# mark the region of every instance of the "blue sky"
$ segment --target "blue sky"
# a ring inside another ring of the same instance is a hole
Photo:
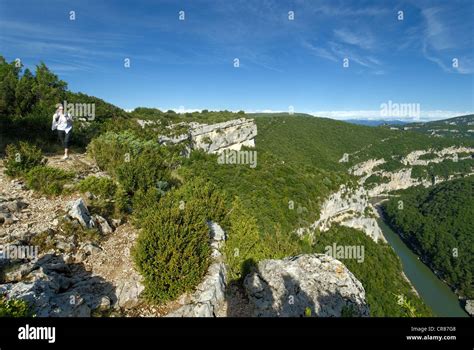
[[[422,119],[436,119],[474,111],[474,1],[383,1],[223,0],[156,1],[148,0],[122,1],[103,0],[63,1],[58,0],[36,1],[0,0],[0,53],[10,61],[19,58],[30,68],[42,60],[68,84],[71,90],[97,96],[126,109],[143,106],[165,109],[219,109],[257,111],[287,111],[290,105],[297,111],[338,118],[364,117],[377,118],[382,102],[419,104]],[[179,21],[179,11],[185,11],[185,21]],[[125,58],[130,59],[130,68],[123,67]],[[349,58],[349,67],[343,67],[343,58]],[[289,20],[288,11],[294,11],[294,20]],[[398,20],[398,11],[403,11],[404,20]],[[234,58],[239,58],[240,67],[234,67]],[[458,58],[458,67],[452,67],[453,58]],[[70,20],[70,11],[75,11],[75,20]]]

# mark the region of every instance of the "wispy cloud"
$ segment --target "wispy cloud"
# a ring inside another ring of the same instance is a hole
[[[363,49],[369,50],[374,48],[375,44],[375,40],[371,32],[367,31],[364,33],[357,33],[352,30],[344,29],[335,29],[334,32],[335,38],[339,41],[346,44],[357,46]]]
[[[470,74],[474,73],[473,54],[472,50],[473,40],[471,27],[471,35],[469,35],[469,28],[464,27],[466,24],[460,23],[453,14],[452,10],[448,10],[438,7],[431,7],[420,10],[424,21],[424,25],[421,49],[423,54],[426,59],[436,64],[445,72],[451,73]],[[453,65],[453,59],[457,60],[458,66]]]

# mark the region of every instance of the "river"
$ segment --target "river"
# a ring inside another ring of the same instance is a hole
[[[468,315],[462,307],[456,294],[450,289],[448,285],[438,278],[418,257],[403,241],[398,234],[393,231],[382,219],[378,219],[378,223],[386,239],[400,258],[403,266],[403,271],[417,291],[420,296],[423,300],[431,309],[435,316],[456,317],[468,317]]]

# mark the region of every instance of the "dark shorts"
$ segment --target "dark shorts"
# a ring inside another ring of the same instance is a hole
[[[60,141],[64,148],[69,148],[70,144],[71,134],[72,136],[72,131],[69,131],[69,133],[67,133],[63,130],[58,130],[58,136],[60,140]]]

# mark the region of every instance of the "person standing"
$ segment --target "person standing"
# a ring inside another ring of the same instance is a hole
[[[52,130],[57,129],[58,136],[60,141],[64,148],[64,155],[62,159],[65,160],[69,158],[69,152],[70,142],[72,134],[73,120],[72,116],[68,112],[64,113],[64,108],[60,103],[58,108],[54,115],[53,114]]]

